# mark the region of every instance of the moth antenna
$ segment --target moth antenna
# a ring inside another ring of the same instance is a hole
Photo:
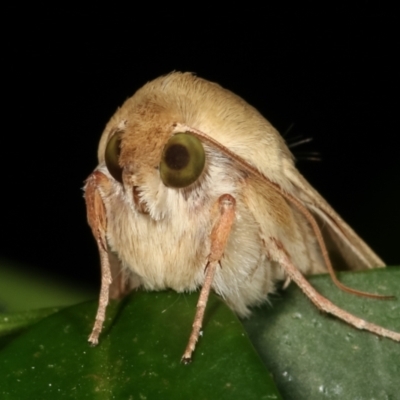
[[[288,275],[314,304],[320,310],[335,316],[353,326],[361,330],[366,330],[380,336],[388,338],[400,343],[400,333],[395,332],[364,320],[358,317],[353,315],[337,306],[317,292],[291,261],[282,243],[281,243],[272,237],[270,239],[275,259],[282,267]]]
[[[277,183],[271,181],[256,168],[227,148],[212,138],[200,131],[182,124],[176,124],[177,129],[184,129],[192,133],[207,143],[217,148],[234,160],[244,169],[260,178],[266,184],[279,193],[295,207],[304,216],[311,226],[316,238],[329,274],[337,287],[346,292],[353,294],[370,298],[381,299],[392,299],[396,296],[388,295],[381,295],[362,291],[348,287],[339,281],[331,263],[325,243],[320,229],[315,219],[308,209],[295,197],[284,191],[282,189]]]
[[[302,203],[296,198],[288,193],[284,192],[276,183],[272,182],[261,174],[258,174],[263,177],[264,181],[268,181],[270,185],[276,189],[280,194],[288,200],[300,211],[310,224],[312,228],[317,239],[318,244],[321,250],[322,255],[328,271],[330,275],[332,280],[338,288],[346,292],[365,297],[379,299],[393,299],[395,296],[387,295],[381,295],[362,291],[352,288],[348,287],[338,280],[336,273],[331,263],[325,243],[320,229],[314,217]]]

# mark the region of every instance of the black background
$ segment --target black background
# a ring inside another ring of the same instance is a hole
[[[1,227],[0,256],[27,265],[38,273],[93,285],[99,283],[99,265],[96,246],[87,223],[82,188],[84,180],[96,166],[97,145],[103,128],[118,106],[147,81],[173,70],[192,71],[237,93],[253,105],[282,132],[293,126],[286,137],[289,141],[300,135],[304,138],[313,137],[313,142],[292,149],[299,159],[298,167],[312,184],[388,264],[398,264],[400,177],[398,108],[399,104],[398,17],[389,9],[364,1],[356,8],[319,9],[311,6],[274,10],[266,3],[263,9],[205,9],[193,3],[176,9],[130,4],[127,8],[87,9],[48,8],[37,4],[30,9],[11,9],[3,18],[10,30],[3,38],[2,144]],[[303,152],[320,152],[321,162],[301,160]]]

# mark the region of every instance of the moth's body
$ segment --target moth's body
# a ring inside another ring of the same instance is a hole
[[[278,132],[252,107],[239,97],[215,84],[186,73],[173,73],[148,83],[125,102],[109,122],[101,138],[98,153],[99,165],[88,179],[85,190],[89,221],[98,244],[102,263],[102,286],[98,313],[90,341],[97,344],[109,296],[116,297],[126,291],[125,281],[130,288],[140,285],[149,290],[173,289],[179,292],[202,288],[193,330],[184,359],[189,360],[200,330],[202,317],[210,288],[222,296],[231,308],[243,317],[249,314],[249,307],[265,301],[277,281],[289,278],[295,281],[317,306],[355,325],[355,321],[343,316],[317,296],[302,276],[331,270],[320,226],[324,229],[324,236],[351,270],[384,266],[380,259],[329,206],[295,168],[292,155]],[[181,145],[179,135],[198,142],[202,156],[194,157],[205,161],[189,185],[176,179],[173,174],[181,168],[178,156],[170,166],[167,154],[170,142],[174,152]]]
[[[208,134],[249,162],[255,159],[263,159],[262,172],[268,176],[273,176],[278,184],[289,192],[295,192],[294,186],[283,177],[286,164],[293,168],[292,156],[281,138],[270,124],[253,108],[238,97],[216,85],[187,74],[172,74],[148,84],[127,101],[109,123],[103,135],[99,151],[100,171],[109,176],[104,164],[104,147],[109,134],[118,129],[123,130],[120,163],[125,167],[124,188],[110,176],[108,191],[102,188],[106,205],[108,225],[107,238],[111,249],[117,254],[123,265],[137,276],[141,285],[150,290],[173,289],[179,292],[198,289],[204,281],[204,271],[210,251],[210,233],[216,219],[215,205],[222,194],[230,194],[236,199],[236,218],[219,268],[214,279],[213,289],[223,297],[233,309],[241,315],[247,315],[247,306],[265,301],[269,292],[273,291],[275,281],[285,279],[283,269],[270,258],[266,244],[271,236],[280,239],[302,273],[306,274],[326,271],[316,243],[304,218],[280,196],[273,192],[261,191],[245,171],[238,169],[230,159],[206,145],[207,163],[201,181],[185,189],[168,188],[161,182],[158,167],[163,147],[178,123],[193,127]],[[142,204],[136,207],[132,187],[137,188]]]

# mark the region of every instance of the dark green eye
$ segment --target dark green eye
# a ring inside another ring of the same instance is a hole
[[[106,147],[105,154],[105,162],[108,170],[114,179],[122,183],[122,169],[119,164],[120,148],[121,140],[120,133],[115,133],[109,141]]]
[[[204,169],[205,161],[205,154],[203,146],[200,140],[196,137],[187,132],[185,133],[178,133],[171,137],[164,148],[160,165],[160,172],[161,178],[164,184],[169,187],[180,188],[186,187],[195,182],[199,177]]]

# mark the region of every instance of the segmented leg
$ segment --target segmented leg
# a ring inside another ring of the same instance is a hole
[[[106,237],[107,221],[105,207],[99,191],[100,184],[108,185],[108,179],[105,175],[98,171],[93,172],[86,181],[85,192],[85,197],[87,209],[87,213],[88,221],[98,246],[101,264],[101,287],[99,299],[99,304],[94,325],[88,340],[93,345],[97,344],[103,325],[105,318],[106,308],[109,301],[109,296],[110,286],[112,282],[112,277],[108,253]]]
[[[192,331],[187,346],[183,355],[181,361],[186,364],[190,363],[192,359],[192,355],[199,337],[201,328],[208,299],[216,269],[223,255],[235,215],[235,199],[230,195],[223,195],[218,199],[220,216],[213,228],[211,235],[211,249],[206,268],[206,273],[204,282],[202,287],[197,305],[194,321],[192,327]]]
[[[280,242],[274,238],[271,238],[271,254],[275,261],[277,261],[285,271],[290,279],[294,281],[299,287],[314,304],[317,308],[338,318],[359,329],[369,331],[383,337],[386,337],[398,342],[400,341],[400,333],[395,332],[366,321],[338,307],[331,302],[316,291],[291,261],[289,256]]]

